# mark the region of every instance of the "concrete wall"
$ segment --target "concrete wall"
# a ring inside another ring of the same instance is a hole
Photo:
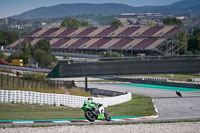
[[[57,94],[43,93],[28,91],[18,91],[0,90],[0,102],[3,103],[24,103],[31,104],[50,105],[54,105],[58,106],[62,105],[70,107],[78,107],[78,108],[82,107],[84,100],[88,98],[87,97],[79,96],[68,95],[62,94]],[[129,93],[122,95],[113,97],[99,98],[94,97],[93,100],[104,105],[105,107],[126,102],[132,99],[132,97],[131,93]]]
[[[167,73],[174,73],[172,74],[181,73],[196,73],[200,72],[200,59],[194,59],[196,58],[192,59],[178,59],[158,60],[148,60],[128,61],[121,61],[101,62],[80,63],[77,63],[71,64],[64,62],[59,62],[58,69],[57,77],[76,77],[91,76],[112,75],[118,75],[139,74],[146,74]]]

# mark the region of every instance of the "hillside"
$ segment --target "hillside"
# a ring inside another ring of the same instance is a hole
[[[87,3],[71,4],[63,4],[47,7],[42,7],[31,10],[18,15],[12,16],[12,18],[19,19],[23,19],[44,18],[56,18],[68,16],[73,16],[85,14],[90,14],[106,16],[111,15],[118,15],[122,13],[147,13],[151,12],[154,13],[175,14],[183,14],[196,15],[200,14],[200,1],[198,0],[182,0],[184,1],[177,2],[173,4],[169,5],[161,6],[151,6],[135,7],[123,4],[110,3],[104,4],[91,4]]]
[[[34,18],[57,18],[67,16],[74,16],[84,14],[91,14],[107,16],[110,15],[119,15],[120,13],[127,12],[132,12],[134,7],[128,6],[129,5],[111,3],[109,4],[87,4],[83,3],[81,4],[62,4],[54,6],[48,7],[43,7],[34,9],[23,13],[19,15],[13,16],[13,18],[21,19]]]

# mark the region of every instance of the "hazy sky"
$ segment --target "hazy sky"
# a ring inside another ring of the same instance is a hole
[[[178,1],[182,1],[180,0],[0,0],[0,18],[8,17],[9,16],[16,15],[29,10],[32,9],[39,7],[49,6],[66,3],[120,3],[129,5],[134,6],[154,5],[164,5],[171,4]]]

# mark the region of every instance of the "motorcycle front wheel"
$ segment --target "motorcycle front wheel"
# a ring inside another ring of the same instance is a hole
[[[86,111],[85,112],[85,116],[90,122],[94,122],[96,119],[95,113],[94,115],[93,112],[88,110]]]
[[[111,117],[108,115],[109,114],[105,112],[104,114],[105,118],[105,120],[110,121],[111,121]]]

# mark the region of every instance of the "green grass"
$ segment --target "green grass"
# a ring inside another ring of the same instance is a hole
[[[56,119],[85,119],[84,114],[84,112],[79,108],[61,107],[49,106],[45,105],[45,106],[36,105],[18,104],[0,103],[0,120],[35,120]],[[138,95],[133,95],[133,97],[131,101],[121,104],[109,107],[105,109],[111,116],[111,117],[126,116],[143,116],[156,115],[156,113],[153,106],[151,98]]]
[[[125,103],[124,103],[117,105],[116,105],[106,108],[106,110],[112,117],[123,116],[145,116],[156,115],[152,101],[153,100],[149,97],[147,97],[139,95],[132,95],[132,100]]]
[[[194,74],[174,74],[174,76],[175,77],[171,78],[171,74],[150,74],[146,75],[135,75],[121,76],[118,77],[122,77],[139,77],[137,76],[142,77],[153,77],[164,78],[168,78],[169,80],[182,81],[187,81],[187,79],[192,78],[200,78],[200,75]]]

